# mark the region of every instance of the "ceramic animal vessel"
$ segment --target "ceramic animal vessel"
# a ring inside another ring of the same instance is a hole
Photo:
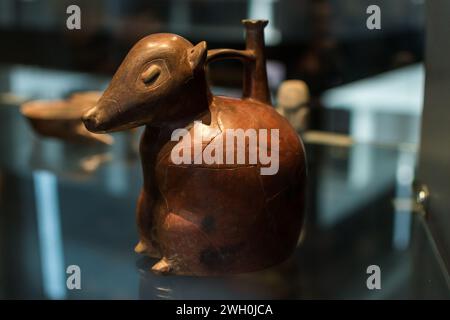
[[[137,217],[140,239],[135,251],[160,259],[151,269],[156,273],[194,275],[215,275],[248,272],[265,268],[277,264],[291,255],[297,243],[303,222],[306,167],[303,145],[295,131],[283,117],[271,106],[265,64],[263,30],[268,21],[243,20],[247,33],[246,50],[221,49],[208,51],[205,42],[194,45],[176,34],[153,34],[142,39],[132,48],[116,72],[109,86],[96,105],[84,115],[83,120],[88,130],[96,133],[130,129],[141,125],[145,127],[140,146],[144,183],[138,202]],[[244,67],[243,99],[215,96],[210,92],[205,75],[205,65],[218,59],[240,59]],[[273,155],[272,172],[262,172],[270,166],[262,160],[261,151]],[[237,136],[226,136],[230,131],[248,134],[240,142]],[[233,161],[224,161],[224,153]],[[244,152],[244,159],[238,157],[240,152]],[[258,142],[255,147],[255,134]],[[180,157],[186,161],[180,163]]]

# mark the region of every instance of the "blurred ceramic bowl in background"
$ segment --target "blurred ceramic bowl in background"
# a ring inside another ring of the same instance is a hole
[[[112,135],[97,134],[92,133],[87,130],[81,120],[83,113],[95,104],[101,96],[103,92],[93,91],[75,93],[65,100],[35,100],[24,103],[21,107],[21,112],[29,121],[35,132],[42,136],[57,138],[65,141],[79,143],[100,143],[110,145],[114,142]]]

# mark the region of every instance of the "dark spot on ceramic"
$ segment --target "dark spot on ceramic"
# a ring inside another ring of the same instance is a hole
[[[216,226],[215,219],[212,215],[204,217],[201,223],[201,227],[204,232],[208,233],[212,232],[215,228]]]

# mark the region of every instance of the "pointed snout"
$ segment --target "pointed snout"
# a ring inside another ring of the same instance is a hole
[[[98,117],[98,115],[97,106],[95,106],[91,108],[82,116],[82,120],[85,126],[88,130],[92,132],[96,132],[101,131],[99,124],[100,124]]]
[[[119,105],[116,100],[108,98],[101,98],[94,107],[87,110],[83,116],[82,119],[86,128],[90,131],[96,133],[104,133],[117,130],[121,125],[124,120],[122,115],[120,111]]]

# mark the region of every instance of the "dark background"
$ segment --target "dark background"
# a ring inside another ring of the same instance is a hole
[[[240,24],[241,19],[247,18],[270,17],[270,30],[266,29],[267,55],[269,60],[275,60],[285,71],[285,78],[303,79],[308,83],[314,96],[319,95],[325,89],[415,62],[423,60],[424,4],[419,0],[374,1],[362,0],[212,0],[166,0],[136,1],[114,0],[81,1],[51,0],[2,0],[0,4],[0,63],[18,63],[112,75],[132,45],[143,36],[158,32],[169,32],[178,33],[194,43],[206,40],[209,48],[229,47],[238,48],[243,46],[243,28]],[[240,64],[220,62],[212,66],[211,78],[214,84],[226,87],[240,87]],[[366,27],[367,7],[373,4],[380,5],[382,18],[382,29],[369,31]],[[67,30],[66,25],[66,7],[76,3],[81,9],[81,30]],[[279,85],[276,80],[271,87]]]

